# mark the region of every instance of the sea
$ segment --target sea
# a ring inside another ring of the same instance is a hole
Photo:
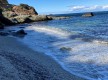
[[[80,16],[84,13],[77,13],[71,14],[73,13],[65,14],[56,14],[51,16],[65,16],[70,18],[58,20],[53,20],[37,22],[22,24],[18,25],[15,27],[7,28],[11,30],[16,30],[16,31],[22,28],[23,29],[27,32],[27,35],[25,37],[21,38],[19,38],[19,40],[34,50],[40,52],[40,54],[44,54],[48,55],[58,62],[62,67],[64,69],[74,75],[84,78],[88,80],[108,80],[108,12],[93,12],[94,16],[90,17],[84,17]]]

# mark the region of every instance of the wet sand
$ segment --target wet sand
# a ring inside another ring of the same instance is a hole
[[[5,36],[1,37],[0,35],[0,80],[86,80],[84,79],[71,74],[63,69],[57,62],[47,55],[46,55],[43,53],[41,53],[34,51],[28,47],[24,44],[23,44],[15,39],[16,38],[10,37],[3,37]]]

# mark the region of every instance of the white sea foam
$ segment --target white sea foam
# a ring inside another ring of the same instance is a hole
[[[47,54],[51,56],[57,61],[61,64],[62,67],[71,73],[90,80],[107,80],[108,78],[108,57],[107,59],[108,53],[108,47],[107,45],[103,45],[103,43],[107,44],[107,42],[103,42],[101,41],[95,40],[92,42],[85,42],[81,40],[75,40],[69,39],[70,33],[67,33],[67,32],[60,29],[47,27],[41,26],[35,27],[37,26],[30,26],[25,29],[28,33],[28,35],[22,40],[21,41],[23,42],[33,49],[37,51],[39,51]],[[68,51],[66,50],[64,51],[59,49],[64,47],[65,49],[67,48],[71,48],[72,49]]]
[[[27,27],[26,30],[33,30],[38,32],[42,32],[46,34],[47,34],[60,38],[66,38],[70,36],[70,33],[69,33],[65,31],[60,30],[62,29],[56,28],[45,26],[29,26],[31,27]]]
[[[108,41],[97,40],[93,40],[93,43],[104,44],[108,45]]]

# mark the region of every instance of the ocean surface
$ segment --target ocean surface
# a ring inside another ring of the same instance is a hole
[[[14,30],[18,30],[22,28],[29,34],[24,37],[19,39],[31,48],[42,53],[42,54],[46,54],[50,56],[56,60],[63,68],[71,73],[81,77],[83,77],[89,80],[108,80],[108,12],[104,12],[102,13],[93,13],[96,15],[92,17],[81,17],[81,15],[79,14],[66,14],[62,15],[61,13],[61,16],[67,16],[71,17],[68,19],[56,20],[37,22],[33,22],[35,23],[17,25],[16,27],[8,28],[9,29]]]

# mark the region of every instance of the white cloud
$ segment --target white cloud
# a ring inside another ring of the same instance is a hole
[[[77,10],[84,9],[86,7],[84,6],[74,6],[69,9],[72,11],[76,11]]]
[[[103,9],[108,9],[108,5],[104,6],[103,5]]]
[[[103,11],[108,10],[108,5],[101,6],[97,5],[93,5],[95,6],[69,6],[69,11],[76,12],[83,12],[96,11]]]

